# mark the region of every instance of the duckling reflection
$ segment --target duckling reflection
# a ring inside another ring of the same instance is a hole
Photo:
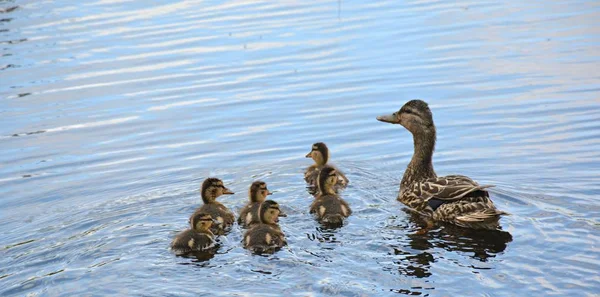
[[[279,218],[281,216],[287,216],[281,213],[279,206],[274,200],[267,200],[262,202],[259,209],[261,223],[255,224],[243,235],[243,242],[244,248],[248,249],[256,253],[273,253],[282,247],[287,244],[285,237],[278,224]]]
[[[348,203],[336,194],[335,187],[338,181],[337,169],[326,165],[320,171],[318,178],[318,187],[320,194],[315,198],[310,207],[310,213],[315,215],[320,223],[326,226],[334,228],[342,226],[344,221],[352,212]]]
[[[191,228],[181,232],[174,238],[171,244],[172,250],[178,255],[184,255],[193,252],[198,252],[210,250],[215,246],[214,234],[210,230],[213,220],[210,214],[201,212],[199,212],[192,216],[190,222]]]
[[[307,168],[305,172],[305,180],[309,185],[308,191],[313,195],[318,195],[318,189],[317,185],[318,181],[318,176],[321,169],[326,166],[330,156],[328,147],[322,142],[317,142],[312,145],[312,149],[306,156],[306,158],[312,158],[316,163]],[[335,186],[335,192],[346,187],[349,181],[345,175],[341,171],[337,170],[337,180]],[[328,165],[332,167],[334,166]]]
[[[201,187],[201,195],[204,205],[197,209],[191,217],[190,220],[199,213],[207,213],[216,221],[211,227],[211,231],[217,235],[224,235],[229,229],[236,219],[233,214],[225,205],[215,200],[222,195],[230,195],[234,193],[224,186],[223,182],[217,178],[207,178],[203,183]]]
[[[267,196],[273,194],[268,190],[266,182],[261,181],[256,181],[251,184],[249,191],[249,201],[240,212],[239,216],[237,221],[239,225],[245,228],[251,226],[252,224],[256,224],[260,223],[259,210],[260,204],[265,201]]]

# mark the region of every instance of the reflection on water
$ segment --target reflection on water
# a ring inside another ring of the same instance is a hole
[[[197,296],[199,291],[222,295],[243,294],[379,296],[397,294],[431,296],[527,295],[591,296],[600,291],[598,244],[600,132],[597,17],[600,9],[595,1],[515,2],[373,1],[240,1],[212,3],[182,0],[160,3],[136,1],[0,1],[0,237],[0,296],[154,295]],[[429,102],[439,131],[434,164],[440,175],[464,174],[483,184],[496,184],[490,194],[497,207],[513,214],[500,220],[504,231],[482,232],[444,225],[423,235],[415,235],[421,222],[402,211],[402,205],[395,200],[401,176],[413,151],[408,132],[381,125],[373,119],[382,110],[394,110],[414,97]],[[241,247],[243,230],[237,227],[219,239],[221,246],[216,253],[176,257],[168,248],[173,235],[187,226],[187,218],[200,203],[198,186],[208,176],[220,176],[238,194],[221,201],[236,212],[247,202],[246,191],[253,180],[266,181],[288,217],[280,223],[289,245],[273,255],[256,256]],[[306,148],[319,140],[327,143],[338,166],[352,182],[341,195],[354,211],[342,228],[321,227],[307,211],[313,198],[306,190],[302,172],[311,162],[304,158]]]
[[[443,254],[432,252],[435,250],[443,250],[449,252],[458,252],[481,262],[485,262],[506,250],[508,243],[512,241],[512,235],[508,232],[497,230],[474,230],[460,227],[448,224],[444,224],[443,226],[423,234],[418,234],[414,232],[411,234],[406,234],[396,240],[400,241],[402,245],[394,244],[390,245],[392,251],[389,255],[394,255],[397,260],[394,261],[400,274],[406,276],[410,276],[418,278],[426,278],[432,275],[430,269],[432,264],[437,261],[436,257],[443,257]],[[418,225],[419,218],[415,215],[411,213],[410,218],[414,225]]]

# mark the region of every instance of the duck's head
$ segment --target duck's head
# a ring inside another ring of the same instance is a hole
[[[400,124],[414,135],[418,135],[428,133],[432,131],[435,132],[435,128],[431,111],[426,102],[417,99],[406,102],[399,111],[389,115],[378,116],[377,120],[384,122],[395,124]]]
[[[277,224],[279,221],[279,217],[286,217],[287,215],[281,212],[278,203],[272,200],[267,200],[261,203],[259,212],[261,221],[266,224]]]
[[[216,178],[207,178],[203,183],[200,190],[201,192],[202,199],[205,204],[213,202],[217,199],[216,198],[222,195],[230,195],[235,193],[225,187],[223,183],[220,179]]]
[[[327,147],[324,143],[320,142],[319,142],[312,144],[312,148],[311,150],[306,156],[306,158],[312,158],[315,162],[317,165],[321,165],[321,166],[326,164],[329,158],[329,151]]]
[[[268,189],[266,183],[262,181],[256,181],[251,184],[251,185],[249,189],[249,200],[252,202],[262,202],[266,200],[267,195],[271,195],[272,194]]]
[[[190,222],[192,229],[198,232],[205,232],[210,229],[211,225],[212,227],[213,220],[210,214],[202,212],[196,214],[191,218]]]
[[[331,193],[331,195],[335,194],[335,186],[338,180],[337,173],[336,169],[330,166],[324,166],[320,171],[318,177],[318,188],[321,193],[326,195]]]

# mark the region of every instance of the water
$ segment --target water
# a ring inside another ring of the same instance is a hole
[[[147,296],[246,295],[332,295],[511,296],[524,295],[597,296],[600,292],[600,202],[600,113],[599,32],[600,5],[594,1],[517,2],[375,1],[255,1],[251,2],[143,1],[4,1],[0,1],[0,252],[0,296],[142,295]],[[429,101],[439,133],[434,163],[438,175],[465,174],[484,184],[496,184],[490,193],[497,206],[513,215],[502,219],[503,232],[477,232],[455,228],[439,228],[425,235],[415,235],[420,221],[409,216],[395,199],[401,176],[413,150],[410,135],[400,127],[377,122],[374,116],[395,111],[413,97]],[[206,176],[219,176],[236,194],[221,201],[236,212],[244,205],[249,184],[256,179],[265,180],[288,216],[280,221],[290,246],[271,256],[252,256],[240,246],[242,231],[236,227],[222,242],[218,255],[205,261],[174,256],[167,247],[175,234],[186,227],[188,215],[200,204],[198,186]],[[316,140],[328,143],[333,161],[351,180],[343,196],[355,210],[345,227],[323,231],[307,212],[312,198],[306,191],[301,172],[311,163],[304,156]]]

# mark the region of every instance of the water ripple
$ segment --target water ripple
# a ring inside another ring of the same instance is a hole
[[[2,296],[45,295],[165,295],[196,296],[199,291],[217,295],[243,294],[304,296],[309,295],[558,295],[591,296],[600,291],[598,244],[600,183],[598,177],[600,151],[598,50],[597,16],[600,8],[594,1],[518,2],[381,1],[360,3],[339,1],[285,2],[257,1],[143,3],[139,1],[14,1],[0,1],[0,192],[1,256],[0,289]],[[490,192],[497,206],[513,214],[502,220],[503,231],[481,232],[444,226],[424,235],[415,234],[423,222],[403,211],[396,198],[401,175],[413,152],[411,135],[398,125],[385,125],[373,120],[378,114],[396,112],[406,100],[419,97],[429,102],[439,131],[434,161],[438,174],[467,174],[482,183],[497,185]],[[288,216],[281,224],[290,244],[274,256],[253,256],[239,246],[243,231],[236,226],[228,236],[220,238],[219,253],[208,259],[176,258],[167,248],[172,237],[187,225],[188,216],[199,204],[198,186],[206,176],[219,176],[238,194],[221,200],[236,212],[244,205],[249,184],[256,179],[265,180]],[[332,160],[352,181],[343,194],[355,211],[345,227],[335,230],[323,229],[307,213],[312,198],[306,191],[301,171],[311,163],[303,157],[317,140],[330,146]]]

